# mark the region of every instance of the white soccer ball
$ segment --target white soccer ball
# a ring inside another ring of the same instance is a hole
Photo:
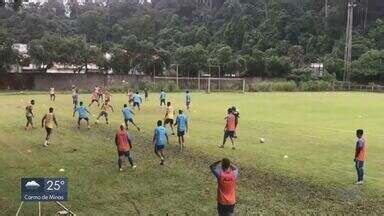
[[[62,172],[66,171],[62,168],[58,170],[60,171],[58,172]]]
[[[362,118],[362,115],[359,115],[358,118]]]
[[[287,159],[288,157],[288,155],[285,155],[284,158]]]
[[[264,138],[260,138],[260,143],[265,143],[265,139]]]
[[[99,122],[99,120],[97,120],[96,119],[95,124],[98,124]]]

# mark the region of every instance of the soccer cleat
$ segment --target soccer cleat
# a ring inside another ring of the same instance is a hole
[[[89,124],[87,128],[90,129],[91,128]]]
[[[359,185],[363,185],[363,181],[358,181],[354,184]]]
[[[136,167],[138,166],[134,165],[133,164],[132,169],[136,169]]]
[[[232,150],[235,150],[237,148],[233,147],[232,146]]]
[[[44,144],[44,147],[48,147],[48,143],[46,141]]]
[[[121,172],[124,170],[121,168],[118,170]]]
[[[138,127],[137,126],[137,130],[140,132],[141,129]]]
[[[218,148],[224,148],[224,145],[218,145]]]

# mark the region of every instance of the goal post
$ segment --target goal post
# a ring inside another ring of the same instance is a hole
[[[153,81],[154,85],[163,86],[168,86],[172,85],[177,86],[178,89],[183,90],[191,90],[206,91],[207,93],[214,92],[246,92],[246,80],[243,78],[223,78],[201,77],[153,77]]]

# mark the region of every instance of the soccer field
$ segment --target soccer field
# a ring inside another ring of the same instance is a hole
[[[160,166],[151,144],[156,121],[164,118],[165,109],[159,107],[158,93],[149,94],[150,100],[143,103],[141,112],[136,112],[135,120],[143,130],[139,132],[130,127],[129,133],[133,138],[133,156],[138,166],[135,170],[128,168],[126,162],[123,173],[118,172],[114,136],[122,119],[121,107],[127,100],[127,95],[114,94],[111,100],[116,112],[110,114],[110,125],[105,125],[103,119],[95,126],[95,117],[91,117],[91,129],[87,130],[84,125],[79,131],[76,127],[76,119],[72,117],[72,103],[70,94],[58,94],[55,102],[50,102],[48,94],[30,93],[24,94],[0,93],[0,215],[14,215],[20,202],[20,177],[48,177],[67,176],[69,181],[69,201],[65,203],[78,215],[216,215],[216,185],[208,167],[214,161],[227,157],[240,167],[237,210],[238,215],[273,214],[346,213],[384,214],[384,142],[384,95],[371,93],[212,93],[192,93],[192,110],[186,111],[190,124],[190,131],[187,136],[187,150],[180,152],[177,147],[177,138],[173,135],[166,150],[166,166]],[[355,176],[354,162],[355,130],[359,128],[365,129],[367,140],[367,156],[365,185],[354,186]],[[240,121],[238,130],[237,149],[231,150],[229,141],[224,149],[216,148],[222,141],[226,109],[234,104],[240,111]],[[41,127],[41,119],[50,106],[54,107],[59,126],[53,133],[52,143],[48,148],[43,147],[45,132]],[[36,129],[24,132],[25,118],[25,103],[33,98],[36,102],[34,108]],[[184,93],[170,93],[167,98],[174,104],[175,109],[184,108]],[[53,215],[58,209],[53,203],[43,203],[44,215]],[[37,205],[28,203],[22,211],[23,216],[37,212]],[[95,104],[88,110],[97,117],[99,110]],[[81,101],[88,105],[91,95],[81,95]],[[262,144],[258,141],[261,137],[266,141]],[[66,172],[58,172],[62,167]]]

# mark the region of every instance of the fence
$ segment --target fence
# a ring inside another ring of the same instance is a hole
[[[384,92],[384,86],[378,85],[361,85],[346,83],[333,83],[332,86],[332,90],[337,91],[358,91],[375,92]]]
[[[169,82],[175,83],[178,89],[193,89],[210,92],[213,91],[238,91],[245,92],[246,88],[246,79],[242,78],[222,78],[200,77],[153,77],[153,81],[156,86],[156,84],[160,85]]]

